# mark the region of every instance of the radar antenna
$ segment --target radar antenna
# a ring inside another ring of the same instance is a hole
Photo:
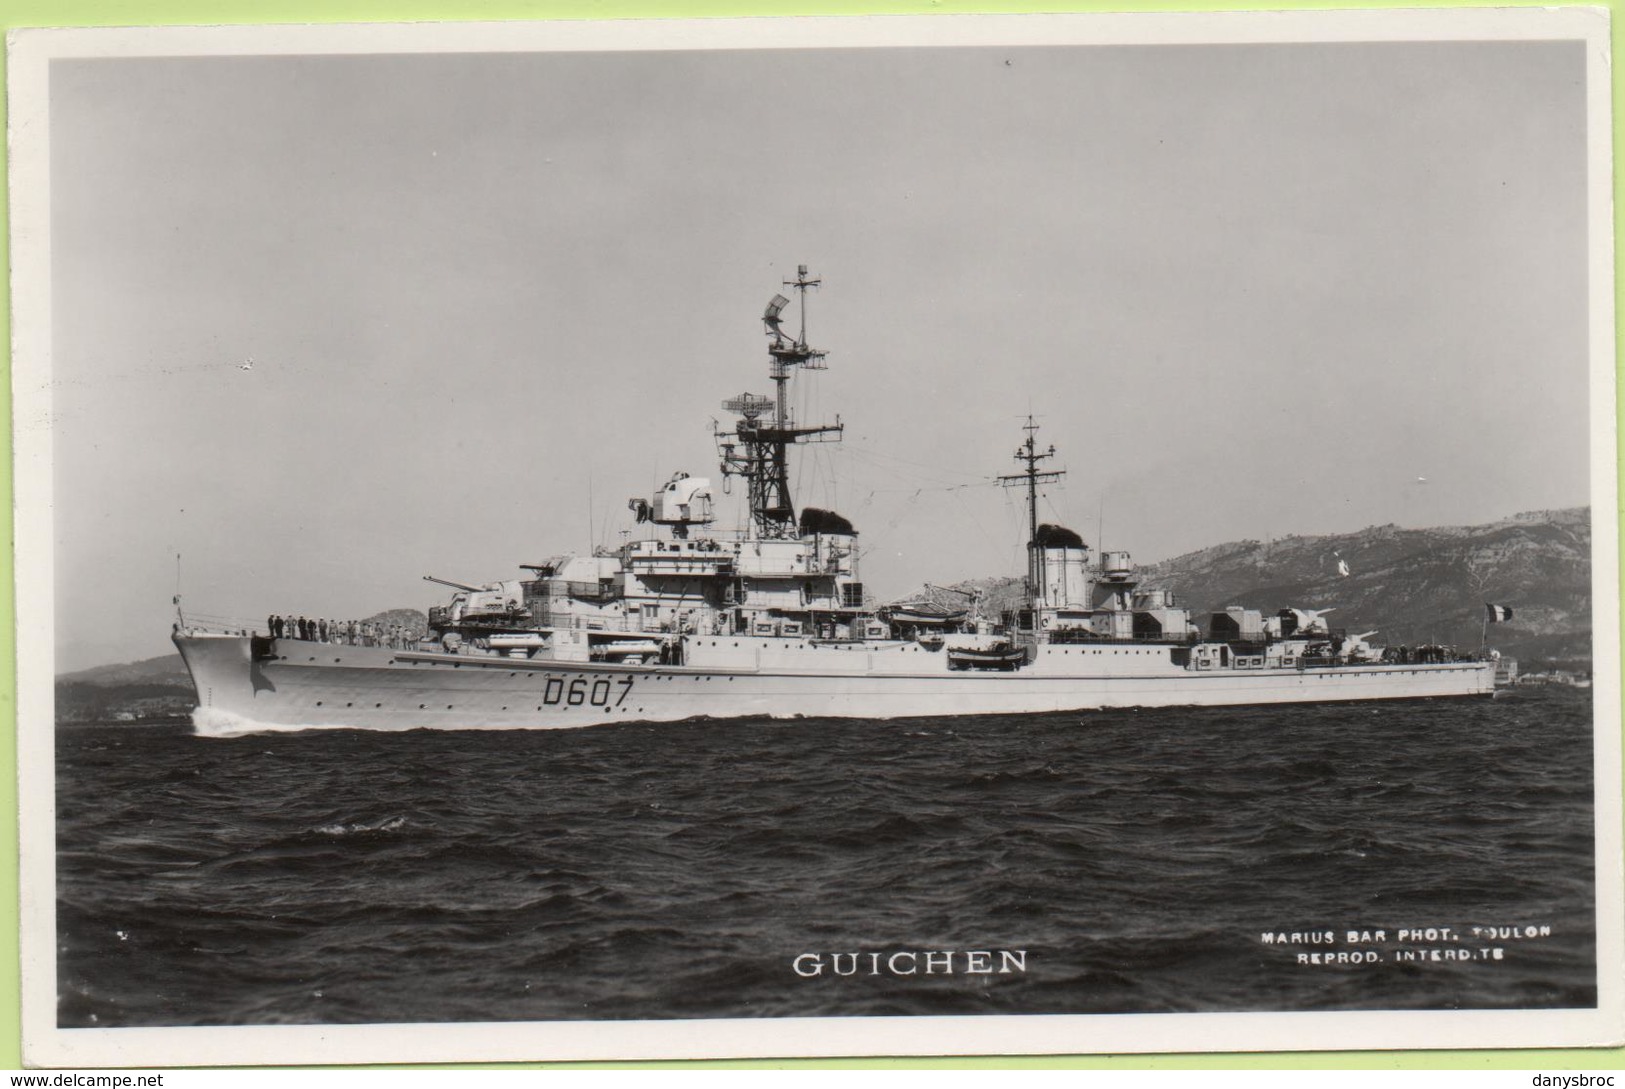
[[[796,278],[783,283],[797,292],[800,331],[793,339],[784,328],[784,311],[791,299],[775,293],[762,316],[766,334],[771,338],[769,376],[776,386],[772,397],[747,392],[723,402],[722,407],[740,417],[732,431],[717,430],[724,485],[732,474],[747,478],[748,500],[756,533],[762,539],[787,538],[796,536],[796,516],[788,481],[787,446],[808,441],[837,441],[844,428],[838,417],[833,425],[796,427],[789,412],[787,384],[795,370],[824,370],[826,352],[809,347],[806,335],[806,292],[821,285],[819,278],[809,278],[807,265],[798,265]]]

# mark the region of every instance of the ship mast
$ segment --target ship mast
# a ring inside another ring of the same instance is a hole
[[[787,385],[795,369],[826,370],[825,352],[809,347],[806,336],[806,290],[820,286],[821,280],[809,277],[807,265],[799,265],[796,279],[782,282],[798,292],[800,333],[792,339],[783,328],[783,311],[791,300],[776,293],[763,316],[766,332],[771,338],[769,375],[776,388],[772,398],[746,392],[723,403],[723,408],[742,417],[732,432],[717,432],[723,476],[740,475],[747,479],[748,501],[756,534],[761,539],[789,538],[797,536],[796,515],[789,487],[787,446],[806,441],[839,441],[820,437],[830,435],[839,436],[844,429],[838,418],[834,425],[796,427],[789,413]],[[771,423],[761,420],[771,408]]]
[[[1027,433],[1026,439],[1013,456],[1025,466],[1022,472],[998,477],[999,483],[1006,487],[1026,484],[1029,527],[1027,583],[1026,589],[1029,605],[1033,614],[1033,627],[1036,632],[1039,625],[1038,614],[1044,603],[1044,590],[1043,553],[1038,541],[1037,490],[1038,483],[1057,480],[1064,475],[1064,470],[1038,470],[1039,463],[1054,456],[1055,448],[1051,444],[1046,451],[1039,451],[1036,444],[1037,424],[1029,414],[1024,429]]]

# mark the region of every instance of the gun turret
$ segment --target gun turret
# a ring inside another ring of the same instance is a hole
[[[433,576],[423,576],[424,580],[467,592],[472,593],[479,592],[481,588]]]
[[[1373,636],[1377,634],[1377,629],[1346,637],[1342,645],[1342,654],[1348,661],[1355,662],[1361,661],[1372,662],[1382,660],[1382,648],[1372,646],[1368,641]]]
[[[1296,634],[1300,636],[1312,634],[1329,634],[1329,629],[1324,617],[1335,609],[1331,607],[1318,610],[1295,608],[1290,609],[1296,620]]]

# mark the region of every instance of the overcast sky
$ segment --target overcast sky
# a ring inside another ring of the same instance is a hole
[[[884,600],[921,584],[1022,571],[1022,508],[997,486],[1032,411],[1069,476],[1046,492],[1044,515],[1147,562],[1235,538],[1473,522],[1588,500],[1584,53],[1574,42],[56,60],[50,71],[58,670],[164,653],[180,552],[187,605],[201,612],[259,618],[272,611],[345,618],[441,600],[422,574],[482,582],[628,527],[627,502],[678,470],[716,476],[710,422],[727,396],[769,390],[760,312],[800,261],[824,279],[808,322],[831,367],[802,383],[802,420],[844,419],[846,439],[797,459],[800,503],[833,506],[858,524],[866,582]]]

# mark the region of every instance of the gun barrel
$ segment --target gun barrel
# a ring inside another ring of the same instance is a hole
[[[479,592],[479,588],[477,587],[441,578],[435,576],[425,575],[424,580],[461,590],[468,592]]]

